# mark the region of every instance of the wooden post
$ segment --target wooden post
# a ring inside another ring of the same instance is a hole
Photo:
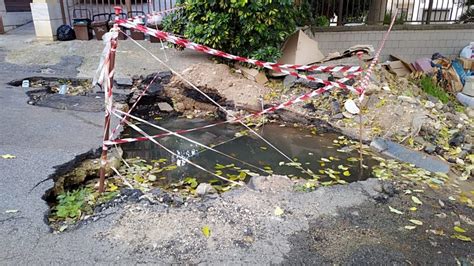
[[[117,44],[117,38],[112,38],[111,43],[111,49],[109,55],[109,68],[108,79],[109,77],[108,90],[104,93],[106,108],[105,112],[104,131],[104,135],[102,149],[101,160],[101,164],[99,172],[99,192],[101,193],[105,191],[105,171],[107,164],[107,157],[108,147],[104,143],[109,139],[110,129],[111,115],[110,110],[107,109],[111,106],[108,103],[112,101],[112,96],[114,76],[115,63],[115,59]],[[119,18],[121,11],[121,7],[114,7],[116,16],[115,21]],[[116,22],[114,25],[115,32],[119,30],[118,24]]]

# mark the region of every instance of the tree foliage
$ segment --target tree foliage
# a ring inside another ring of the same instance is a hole
[[[198,43],[202,44],[231,53],[263,60],[274,61],[280,56],[280,48],[286,38],[295,31],[297,11],[292,0],[232,0],[228,1],[218,0],[203,1],[199,0],[185,0],[183,10],[168,17],[164,22],[165,30],[180,34]]]

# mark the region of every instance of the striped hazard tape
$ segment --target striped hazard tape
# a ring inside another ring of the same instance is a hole
[[[396,9],[394,14],[390,25],[387,31],[384,35],[382,40],[376,53],[368,68],[365,72],[365,74],[360,83],[358,88],[356,89],[361,92],[360,94],[360,98],[361,102],[364,97],[365,91],[367,88],[370,82],[370,78],[374,69],[374,68],[378,61],[384,46],[392,30],[394,25],[397,18],[398,10]]]
[[[147,27],[121,18],[118,22],[120,26],[137,30],[147,34],[158,38],[193,50],[228,59],[251,64],[256,66],[265,68],[279,72],[303,78],[316,82],[323,81],[314,77],[301,75],[295,72],[288,71],[287,69],[306,71],[333,72],[350,73],[363,71],[360,66],[330,66],[308,65],[279,64],[277,63],[267,62],[234,55],[192,42],[186,39],[175,36],[169,33]],[[336,84],[326,84],[329,85],[338,85]]]
[[[153,138],[159,138],[176,134],[183,134],[206,129],[210,128],[224,124],[244,121],[247,119],[260,116],[265,114],[274,112],[281,109],[286,108],[294,104],[304,101],[321,94],[334,88],[334,86],[325,86],[325,87],[315,90],[299,96],[283,103],[268,108],[256,113],[250,114],[246,116],[225,121],[223,121],[195,128],[179,130],[172,133],[163,133],[151,136]],[[136,138],[126,138],[122,139],[110,140],[104,141],[105,145],[112,145],[143,141],[149,140],[149,137],[140,137]],[[355,76],[353,76],[340,79],[337,81],[343,83],[348,81]]]

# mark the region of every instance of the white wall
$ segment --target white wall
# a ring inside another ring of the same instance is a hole
[[[2,16],[3,22],[4,27],[6,31],[10,30],[16,27],[27,23],[32,21],[32,17],[31,12],[7,12],[6,9],[5,5],[4,0],[0,0],[0,16]]]

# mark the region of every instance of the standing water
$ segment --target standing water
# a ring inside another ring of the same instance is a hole
[[[334,133],[327,133],[321,134],[307,128],[298,128],[273,124],[267,124],[259,129],[258,133],[295,161],[296,164],[291,163],[275,150],[259,138],[240,125],[225,124],[204,130],[187,133],[185,136],[255,166],[252,167],[226,157],[174,136],[169,136],[157,139],[162,145],[193,162],[209,170],[226,177],[238,175],[241,170],[245,169],[260,175],[266,175],[270,173],[292,177],[312,179],[316,177],[321,181],[336,181],[340,183],[364,180],[370,177],[370,168],[378,162],[365,157],[364,164],[368,167],[361,172],[360,165],[357,158],[359,157],[358,150],[351,150],[348,146],[355,146],[341,135]],[[123,149],[126,158],[133,158],[138,157],[150,162],[154,160],[165,160],[177,167],[172,171],[168,171],[164,174],[169,182],[176,182],[188,177],[196,178],[200,182],[209,182],[216,178],[190,165],[183,160],[172,156],[155,144],[149,141],[123,144]],[[182,119],[178,118],[159,122],[160,126],[173,131],[203,126],[213,122],[208,120],[196,119]],[[160,134],[165,132],[139,123],[138,126],[150,135]],[[141,135],[128,127],[121,137],[141,137]],[[308,171],[314,175],[308,175]]]

